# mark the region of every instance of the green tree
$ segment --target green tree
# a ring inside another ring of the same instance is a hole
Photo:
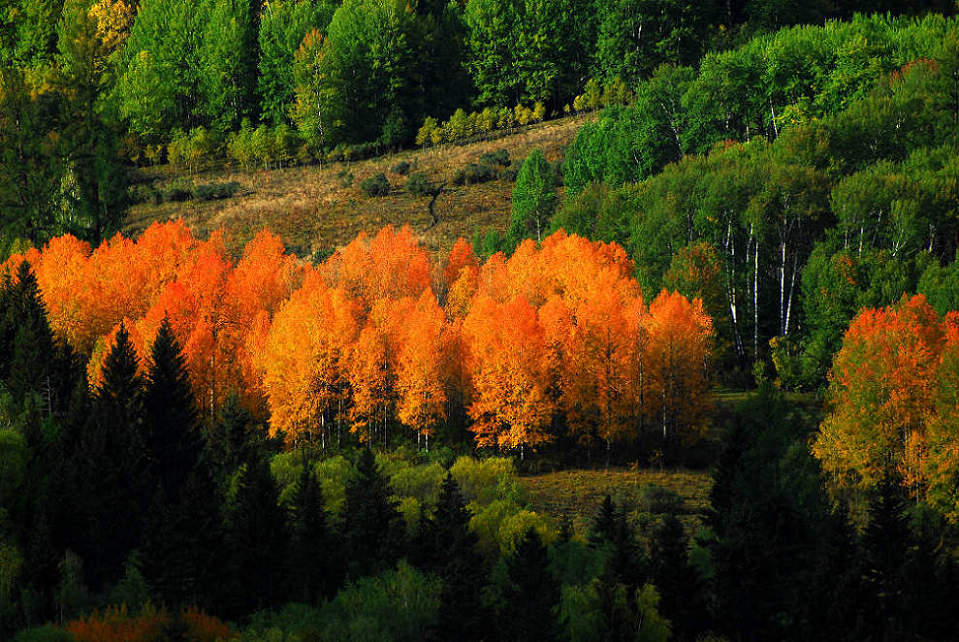
[[[305,459],[290,507],[290,528],[291,532],[290,565],[294,596],[301,601],[314,604],[332,595],[339,585],[343,573],[341,552],[327,522],[321,487],[309,461]]]
[[[259,53],[259,74],[257,82],[257,93],[259,97],[262,118],[275,125],[284,122],[288,122],[290,109],[293,104],[296,81],[294,72],[296,51],[303,41],[305,36],[315,29],[324,34],[333,15],[333,3],[308,0],[281,0],[265,4],[260,21],[258,37]]]
[[[144,0],[140,5],[137,16],[124,49],[115,91],[117,96],[120,115],[127,121],[130,131],[149,143],[165,143],[174,129],[189,130],[200,124],[197,117],[200,92],[196,60],[196,49],[199,36],[198,28],[208,17],[208,2],[195,3],[184,0]]]
[[[244,117],[255,115],[254,95],[256,79],[256,64],[257,38],[254,11],[258,11],[256,4],[246,0],[205,0],[206,8],[198,7],[205,15],[197,28],[196,74],[200,103],[198,111],[203,123],[217,131],[228,131],[237,128]]]
[[[391,495],[388,479],[377,465],[372,451],[366,447],[359,455],[356,474],[347,481],[343,533],[349,552],[348,560],[351,577],[358,577],[393,565],[402,551],[405,527]]]
[[[454,478],[448,473],[442,484],[436,508],[430,520],[424,525],[421,537],[425,566],[436,573],[444,582],[440,595],[440,605],[435,632],[438,639],[478,640],[483,638],[488,626],[487,614],[482,607],[482,588],[487,584],[487,575],[484,562],[477,548],[478,538],[469,528],[470,512]]]
[[[186,368],[186,361],[168,320],[163,320],[152,345],[150,361],[145,383],[144,398],[145,419],[147,424],[148,444],[154,470],[164,497],[171,501],[177,501],[184,483],[197,464],[203,445],[199,427],[197,407]]]
[[[276,605],[285,597],[284,572],[284,555],[288,546],[287,513],[278,503],[278,490],[267,461],[261,457],[247,464],[239,475],[234,498],[228,512],[227,540],[229,551],[229,587],[224,602],[228,611],[237,615]],[[249,586],[256,586],[258,590],[250,591]]]
[[[60,205],[65,169],[62,160],[58,130],[60,105],[58,96],[52,92],[36,90],[25,71],[0,65],[0,213],[0,229],[7,238],[27,238],[37,245],[62,230]]]
[[[552,167],[540,150],[534,149],[524,161],[517,178],[512,195],[512,211],[510,227],[507,236],[514,248],[524,239],[535,235],[536,240],[541,242],[543,234],[547,229],[555,208],[556,194]]]
[[[552,640],[557,638],[558,632],[555,611],[559,602],[559,588],[549,569],[548,551],[534,528],[530,528],[513,553],[506,561],[506,582],[503,593],[503,600],[498,617],[503,639],[519,641],[530,640]]]
[[[118,143],[121,133],[112,105],[102,98],[109,89],[108,55],[97,32],[97,22],[90,14],[86,0],[66,0],[58,26],[57,84],[62,97],[64,127],[62,153],[73,187],[64,194],[63,209],[67,212],[62,228],[97,244],[118,229],[127,208],[127,172],[120,158]]]

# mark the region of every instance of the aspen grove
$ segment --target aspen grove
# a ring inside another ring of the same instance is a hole
[[[86,359],[90,385],[96,385],[119,332],[127,333],[144,371],[157,330],[166,319],[183,349],[193,393],[211,417],[234,394],[250,412],[268,419],[271,436],[282,435],[291,447],[302,440],[324,445],[350,431],[364,443],[388,446],[390,439],[411,438],[427,448],[438,426],[464,412],[477,445],[525,452],[552,441],[564,430],[584,445],[612,446],[654,434],[666,442],[695,438],[706,426],[709,406],[708,381],[712,323],[700,300],[664,290],[647,303],[633,275],[633,265],[620,246],[556,232],[539,246],[528,239],[508,258],[500,252],[481,264],[467,241],[459,240],[441,265],[436,264],[408,228],[385,227],[375,236],[362,235],[315,267],[285,252],[281,238],[265,230],[257,235],[235,262],[227,253],[221,233],[199,240],[179,221],[153,224],[136,242],[118,235],[96,248],[69,235],[54,238],[42,249],[11,256],[4,268],[11,279],[24,261],[34,270],[54,334]]]

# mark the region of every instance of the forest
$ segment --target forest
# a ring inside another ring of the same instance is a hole
[[[611,0],[0,0],[0,639],[28,641],[407,640],[942,640],[959,638],[952,611],[959,603],[959,7],[949,1]],[[402,216],[365,216],[366,229],[338,246],[311,252],[261,224],[191,227],[183,203],[245,197],[225,176],[249,176],[253,184],[274,172],[337,168],[356,216],[406,192],[434,205],[441,191],[487,182],[511,189],[509,217],[430,247]],[[499,140],[503,144],[437,181],[419,170],[415,154]],[[554,121],[575,124],[558,160],[536,148],[510,159],[508,141]],[[381,157],[405,188],[380,173],[352,186],[351,167]],[[150,222],[130,224],[131,212],[152,198],[169,206]],[[557,473],[581,482],[563,494],[544,481]]]

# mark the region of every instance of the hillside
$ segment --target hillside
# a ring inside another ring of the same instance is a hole
[[[175,182],[206,183],[236,181],[241,187],[233,197],[224,200],[145,203],[132,207],[123,230],[128,235],[136,235],[154,221],[181,218],[199,235],[206,236],[211,230],[226,229],[231,250],[240,249],[259,229],[268,228],[281,235],[289,248],[301,256],[323,255],[349,242],[360,232],[374,233],[385,225],[410,225],[430,252],[447,252],[458,237],[471,238],[477,229],[506,229],[510,215],[512,182],[502,179],[477,184],[453,186],[452,175],[485,153],[505,148],[515,169],[532,149],[540,148],[551,162],[558,161],[582,124],[594,117],[590,115],[579,115],[529,126],[505,137],[462,145],[448,145],[407,151],[362,161],[248,172],[232,169],[219,169],[199,173],[192,178],[175,175],[169,166],[143,170],[146,180],[162,191]],[[402,160],[411,164],[410,172],[424,172],[434,184],[446,184],[430,211],[431,196],[415,196],[404,188],[407,177],[391,171]],[[393,188],[387,197],[368,197],[358,187],[364,179],[384,172]]]

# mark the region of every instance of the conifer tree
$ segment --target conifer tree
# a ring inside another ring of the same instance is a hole
[[[487,581],[483,560],[477,549],[478,538],[469,528],[470,513],[457,483],[448,472],[442,484],[436,508],[431,520],[425,525],[423,535],[425,562],[428,568],[437,573],[443,581],[437,625],[435,632],[437,639],[473,640],[482,638],[486,628],[486,615],[482,607],[481,590]]]
[[[142,519],[146,512],[154,484],[146,473],[148,463],[143,425],[143,382],[138,373],[138,359],[125,328],[122,324],[115,336],[115,342],[105,361],[102,384],[96,389],[93,414],[84,431],[82,447],[84,470],[82,476],[90,484],[84,495],[92,502],[89,525],[91,550],[86,559],[93,575],[91,586],[95,591],[104,581],[118,580],[129,552],[138,545],[141,531]]]
[[[167,502],[176,502],[179,497],[180,489],[195,466],[202,449],[202,442],[197,422],[196,404],[186,369],[186,360],[174,335],[169,321],[164,319],[153,342],[149,370],[147,374],[144,398],[149,449],[155,473]]]
[[[547,549],[535,529],[531,527],[512,555],[506,562],[508,580],[504,596],[504,603],[499,616],[502,638],[515,641],[527,641],[552,640],[557,638],[557,628],[554,610],[559,602],[560,595],[559,586],[549,570],[549,558]]]
[[[705,627],[705,605],[702,599],[702,583],[698,572],[690,565],[688,557],[688,539],[685,534],[682,524],[676,516],[671,514],[666,516],[655,532],[650,546],[651,578],[652,582],[658,589],[661,599],[658,611],[673,623],[674,631],[679,637],[691,639]]]
[[[364,448],[359,456],[356,475],[347,482],[344,536],[349,549],[350,577],[359,577],[393,565],[401,552],[403,541],[403,525],[395,503],[392,499],[388,480],[376,463],[372,450]]]
[[[282,573],[284,567],[283,557],[288,545],[286,512],[278,505],[278,490],[266,459],[261,458],[247,464],[239,478],[235,498],[230,511],[228,541],[230,552],[231,594],[227,598],[228,613],[241,614],[275,605],[285,597]],[[250,591],[252,585],[257,589]]]
[[[331,534],[324,507],[322,489],[309,462],[305,460],[290,509],[291,540],[290,553],[291,578],[295,599],[312,605],[332,595],[338,587],[343,570],[340,563],[342,557],[335,548],[338,541]]]

